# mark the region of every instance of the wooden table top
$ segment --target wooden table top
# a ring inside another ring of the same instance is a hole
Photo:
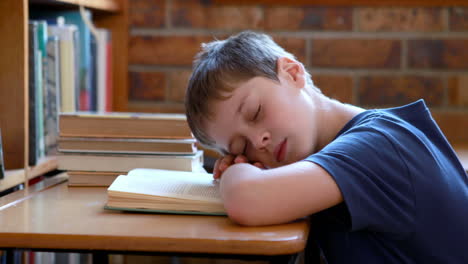
[[[222,216],[206,216],[128,213],[104,210],[103,207],[107,199],[106,188],[94,187],[68,187],[66,182],[59,183],[55,182],[48,188],[38,191],[30,188],[29,192],[20,191],[0,199],[0,248],[59,249],[164,252],[222,254],[271,255],[292,254],[302,251],[305,247],[309,230],[308,221],[304,219],[282,225],[258,227],[243,227]]]

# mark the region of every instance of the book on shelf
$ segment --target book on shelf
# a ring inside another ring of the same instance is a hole
[[[55,155],[57,154],[58,133],[58,121],[60,86],[59,41],[57,36],[49,36],[48,38],[46,50],[47,51],[46,58],[46,69],[45,73],[46,83],[45,81],[46,86],[44,90],[44,132],[45,152],[46,156]]]
[[[76,53],[77,49],[76,47],[77,43],[77,27],[74,25],[66,25],[63,18],[57,20],[57,25],[50,25],[48,28],[49,35],[58,36],[60,49],[60,88],[61,86],[60,95],[60,110],[64,112],[74,112],[77,108],[77,95],[76,97],[77,89],[77,78],[76,74],[77,70],[76,67],[78,58]]]
[[[28,86],[29,106],[28,110],[29,114],[28,131],[29,129],[29,150],[28,165],[35,165],[37,161],[38,157],[37,153],[38,149],[37,145],[39,136],[38,131],[36,128],[36,100],[35,102],[36,94],[36,86],[40,85],[41,82],[40,77],[41,79],[39,68],[40,70],[41,65],[39,65],[39,54],[37,34],[38,23],[35,21],[29,21],[28,28],[28,37],[29,41],[28,46],[28,54],[29,81]]]
[[[38,159],[45,156],[44,129],[44,97],[45,81],[44,77],[45,59],[45,47],[47,39],[47,35],[46,31],[47,25],[44,21],[29,21],[28,27],[29,43],[28,47],[29,59],[28,63],[29,73],[29,106],[28,110],[29,114],[29,129],[28,127],[30,138],[29,143],[29,155],[28,160],[29,165],[35,165]]]
[[[78,153],[61,153],[57,156],[58,162],[58,169],[70,171],[72,170],[85,171],[122,171],[126,172],[137,167],[187,171],[198,171],[202,169],[203,165],[203,151],[197,151],[197,153],[192,155],[154,155],[128,154],[100,154]]]
[[[108,198],[105,208],[115,210],[183,214],[222,215],[226,214],[219,191],[219,185],[217,181],[213,180],[212,174],[206,173],[187,172],[166,170],[142,169],[133,169],[126,175],[119,175],[107,190]]]
[[[112,76],[111,74],[112,56],[111,34],[109,30],[103,29],[96,29],[94,32],[94,36],[96,40],[97,64],[97,104],[97,111],[104,112],[112,110]]]
[[[64,112],[69,112],[77,110],[82,111],[112,111],[112,60],[112,56],[111,31],[104,28],[96,28],[93,24],[91,11],[81,7],[77,10],[46,10],[32,6],[30,12],[30,18],[44,20],[49,24],[49,35],[59,36],[61,48],[61,53],[66,52],[68,55],[63,58],[67,64],[66,68],[61,68],[61,75],[65,77],[62,81],[66,85],[62,94]]]
[[[169,154],[180,155],[195,154],[197,150],[195,143],[196,139],[153,139],[131,138],[94,138],[72,137],[60,137],[58,151],[63,152],[99,153],[120,154]]]
[[[59,117],[59,128],[61,137],[99,137],[103,138],[107,137],[122,138],[168,138],[172,139],[193,138],[192,134],[187,122],[185,114],[178,114],[160,113],[156,114],[136,113],[116,113],[77,112],[73,113],[61,113]]]
[[[45,156],[44,126],[44,120],[45,100],[46,76],[45,71],[46,67],[46,63],[47,49],[46,50],[48,36],[47,29],[47,22],[40,19],[37,23],[37,36],[39,53],[38,64],[34,66],[36,66],[39,72],[40,78],[40,82],[36,87],[36,94],[35,101],[37,109],[35,119],[36,117],[36,127],[38,135],[38,158]]]
[[[81,19],[89,32],[91,37],[91,53],[94,59],[91,66],[95,71],[96,74],[91,76],[94,88],[93,91],[94,93],[92,99],[95,105],[92,106],[92,110],[103,112],[107,111],[112,111],[112,50],[111,31],[103,28],[98,28],[93,24],[90,13],[82,7],[80,7]]]
[[[87,171],[67,171],[68,177],[68,186],[110,186],[113,181],[120,175],[127,172],[116,172],[108,171],[110,172]]]

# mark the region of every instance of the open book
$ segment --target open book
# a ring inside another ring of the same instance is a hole
[[[219,183],[213,180],[212,174],[205,173],[152,169],[133,169],[126,175],[122,175],[118,176],[108,189],[108,201],[105,208],[110,209],[128,211],[158,212],[165,213],[188,214],[226,215],[219,192]]]

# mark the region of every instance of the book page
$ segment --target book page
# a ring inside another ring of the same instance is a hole
[[[157,181],[158,183],[158,190],[162,193],[169,195],[176,195],[179,197],[191,197],[195,198],[195,197],[199,200],[217,200],[219,197],[219,187],[217,183],[206,183],[194,182],[196,183],[188,182],[161,181]]]
[[[109,188],[108,191],[113,191],[130,193],[157,196],[161,196],[203,201],[210,201],[221,202],[218,182],[214,181],[211,174],[205,173],[178,171],[151,169],[136,169],[129,172],[127,176],[119,176]]]

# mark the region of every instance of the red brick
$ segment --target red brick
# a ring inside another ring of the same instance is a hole
[[[306,54],[305,56],[306,43],[305,39],[290,37],[286,37],[272,36],[275,42],[282,47],[287,51],[293,54],[301,63],[306,64]]]
[[[468,106],[468,74],[465,75],[453,76],[449,78],[448,89],[449,100],[449,104],[453,106]]]
[[[213,41],[213,37],[199,36],[130,36],[129,55],[129,62],[132,64],[148,64],[171,65],[180,65],[191,66],[194,57],[201,49],[201,43]]]
[[[449,21],[450,25],[450,30],[453,31],[468,31],[468,7],[463,7],[465,8],[459,7],[453,7],[455,8],[450,8],[450,17]]]
[[[398,68],[400,64],[401,43],[399,40],[383,39],[315,39],[312,41],[311,54],[311,61],[310,65],[321,67],[338,67],[361,68]]]
[[[442,13],[443,9],[439,8],[399,8],[386,7],[382,8],[359,8],[357,17],[359,28],[362,31],[380,32],[381,31],[387,32],[404,31],[406,32],[411,31],[421,31],[425,32],[438,31],[443,31],[443,24]]]
[[[333,30],[335,31],[352,30],[352,8],[330,7],[293,7],[276,6],[265,8],[265,28],[268,30]]]
[[[166,0],[130,0],[129,3],[129,20],[130,26],[160,28],[165,26],[165,16]]]
[[[331,75],[320,75],[316,74],[312,76],[315,86],[317,86],[325,95],[335,99],[341,102],[353,104],[356,102],[353,95],[353,79],[351,76]]]
[[[180,102],[184,101],[186,89],[188,84],[188,81],[192,72],[188,70],[182,70],[184,71],[171,72],[169,75],[169,94],[168,99],[172,101]]]
[[[130,72],[130,88],[129,86],[130,99],[137,100],[150,100],[163,101],[165,98],[166,78],[164,73],[156,72]]]
[[[258,29],[263,27],[263,16],[261,8],[251,5],[238,6],[230,5],[214,5],[208,2],[210,1],[194,0],[174,0],[172,6],[171,14],[172,24],[176,27],[203,28],[214,29]]]
[[[440,110],[442,111],[432,111],[433,116],[450,143],[455,144],[460,143],[464,143],[468,142],[468,133],[465,131],[468,126],[468,112],[456,111],[446,111]]]
[[[451,39],[433,40],[426,39],[422,40],[409,40],[408,45],[408,58],[409,66],[415,68],[434,68],[441,69],[445,68],[454,69],[468,69],[468,39]]]
[[[443,83],[441,79],[437,77],[417,76],[371,76],[369,77],[363,77],[360,79],[359,96],[359,102],[363,105],[403,105],[423,98],[429,106],[438,106],[442,105],[444,92]]]

